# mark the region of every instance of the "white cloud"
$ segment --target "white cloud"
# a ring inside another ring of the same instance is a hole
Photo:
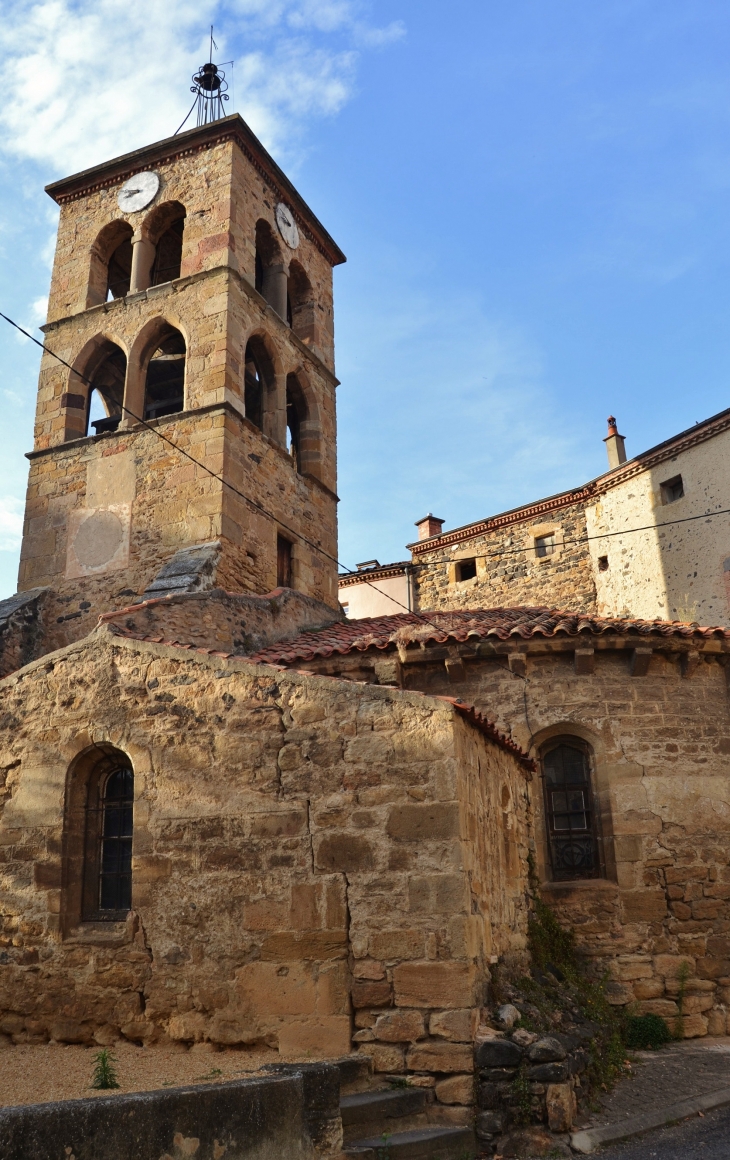
[[[50,164],[66,174],[173,133],[190,107],[189,78],[208,53],[208,38],[201,30],[214,23],[218,61],[235,57],[235,105],[269,148],[283,148],[309,118],[335,114],[352,95],[358,48],[373,48],[397,40],[404,32],[398,21],[382,29],[370,27],[363,4],[351,0],[212,0],[6,0],[0,31],[0,59],[5,75],[22,76],[25,83],[9,88],[0,111],[0,152]],[[244,53],[237,52],[239,37]]]
[[[0,551],[17,551],[20,546],[22,534],[24,505],[22,501],[12,496],[0,496]]]
[[[34,300],[31,305],[31,315],[38,324],[42,324],[46,321],[48,309],[48,295],[44,295]]]

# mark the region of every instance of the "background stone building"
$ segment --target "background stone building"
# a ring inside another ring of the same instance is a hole
[[[350,616],[389,615],[408,610],[472,608],[524,604],[548,605],[602,616],[691,621],[706,624],[730,623],[730,514],[727,510],[730,491],[730,411],[723,412],[627,461],[623,441],[611,419],[608,440],[610,470],[590,483],[447,532],[442,531],[443,521],[430,515],[418,522],[419,540],[409,545],[411,561],[382,566],[373,561],[360,566],[360,571],[340,578],[340,599]]]

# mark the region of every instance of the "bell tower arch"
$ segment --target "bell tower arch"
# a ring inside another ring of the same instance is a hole
[[[346,258],[239,114],[217,119],[47,186],[61,210],[45,334],[46,345],[74,369],[44,353],[41,367],[18,589],[49,587],[46,616],[52,648],[88,633],[97,614],[137,600],[176,551],[213,542],[220,545],[215,585],[234,592],[265,593],[274,589],[281,571],[277,553],[282,537],[291,543],[290,586],[337,608],[336,439],[332,269]],[[90,425],[91,396],[102,402],[107,415]],[[290,428],[295,411],[300,425],[294,440]],[[183,450],[214,474],[192,464]]]

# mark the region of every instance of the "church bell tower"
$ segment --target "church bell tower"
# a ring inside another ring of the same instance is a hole
[[[42,359],[18,589],[48,588],[44,618],[51,648],[87,634],[99,613],[138,601],[177,552],[209,544],[216,557],[215,586],[235,592],[263,594],[284,585],[337,608],[336,443],[332,268],[346,258],[239,114],[210,120],[208,103],[197,127],[47,186],[61,210],[44,343],[69,366],[46,353]],[[216,65],[207,65],[194,80],[216,98],[222,111]]]

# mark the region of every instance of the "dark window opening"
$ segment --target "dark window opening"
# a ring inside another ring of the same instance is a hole
[[[181,217],[170,225],[157,242],[156,253],[151,275],[151,286],[159,285],[180,278],[183,238],[185,219]]]
[[[683,480],[681,475],[678,475],[660,485],[661,491],[662,503],[666,505],[674,502],[680,499],[684,496]]]
[[[127,364],[126,356],[120,348],[110,342],[106,347],[107,352],[91,375],[92,385],[89,391],[86,419],[86,434],[93,427],[95,434],[116,430],[121,419]]]
[[[246,417],[259,429],[263,429],[263,408],[264,380],[259,361],[250,343],[246,348],[245,363],[244,403]]]
[[[552,533],[540,536],[535,538],[535,550],[537,558],[544,558],[551,555],[555,552],[556,542],[555,533]]]
[[[108,272],[106,300],[115,299],[124,297],[129,293],[131,280],[132,249],[131,237],[126,237],[114,250],[108,262]]]
[[[144,419],[149,420],[182,411],[184,404],[184,389],[186,346],[184,338],[179,331],[171,329],[157,347],[149,361],[146,377]]]
[[[590,773],[590,761],[587,749],[571,738],[571,744],[561,741],[542,756],[549,848],[553,877],[557,880],[596,877],[600,874]]]
[[[308,410],[305,394],[296,375],[291,374],[287,376],[286,391],[287,413],[287,449],[297,470],[302,472],[302,425],[308,417]]]
[[[476,559],[468,559],[457,562],[456,567],[456,577],[459,582],[475,578],[477,573]]]
[[[604,572],[609,569],[609,564],[608,555],[598,557],[598,565],[599,571]]]
[[[287,299],[286,320],[287,324],[291,329],[293,326],[293,315],[291,298],[288,292],[287,295]]]
[[[259,294],[263,294],[264,274],[264,264],[260,253],[257,248],[255,260],[255,288]]]
[[[292,546],[291,542],[279,534],[277,537],[277,587],[291,587],[292,575]]]
[[[126,917],[132,903],[132,858],[134,779],[132,768],[109,756],[93,774],[89,782],[86,813],[86,829],[82,916],[87,920],[120,920]]]

